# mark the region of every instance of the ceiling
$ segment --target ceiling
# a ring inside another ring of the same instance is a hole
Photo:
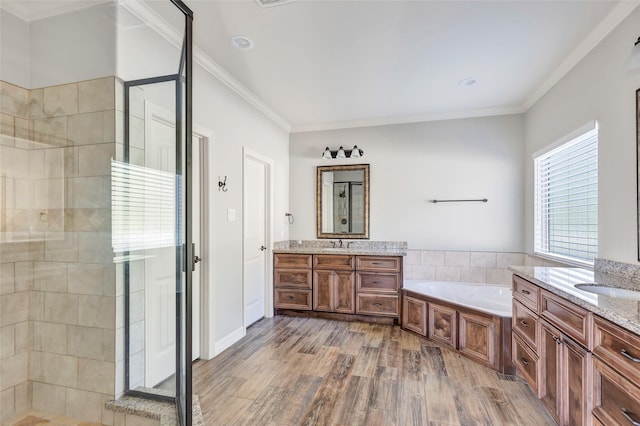
[[[253,0],[184,0],[194,12],[194,43],[199,49],[197,57],[208,57],[227,72],[249,98],[275,113],[293,131],[300,131],[524,112],[639,4],[635,1],[506,1],[300,0],[264,9]],[[6,3],[18,3],[27,10],[30,3],[33,10],[24,14],[41,15],[37,6],[83,4],[88,1],[2,1]],[[255,46],[248,50],[237,50],[229,41],[234,34],[251,38]],[[170,21],[174,19],[169,2],[150,1],[149,5]],[[469,77],[478,81],[473,86],[460,86],[459,81]]]

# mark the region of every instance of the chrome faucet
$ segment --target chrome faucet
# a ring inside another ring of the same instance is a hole
[[[343,248],[343,242],[340,238],[339,240],[339,247],[342,248]]]

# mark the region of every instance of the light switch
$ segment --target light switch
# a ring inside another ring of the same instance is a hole
[[[236,220],[236,213],[235,209],[230,208],[228,209],[227,210],[227,219],[230,223],[231,222]]]

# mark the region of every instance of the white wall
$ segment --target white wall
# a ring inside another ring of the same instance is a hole
[[[290,144],[291,162],[290,205],[296,221],[291,228],[291,239],[316,239],[315,199],[316,187],[316,165],[370,163],[370,240],[407,240],[411,249],[449,250],[521,251],[523,247],[523,188],[524,118],[520,115],[505,116],[407,124],[292,134]],[[341,161],[320,159],[326,145],[335,150],[341,145],[351,149],[355,143],[366,153],[362,159]],[[489,203],[434,204],[428,201],[436,198],[440,199],[477,198],[489,198]]]
[[[2,57],[0,61],[0,80],[7,81],[24,88],[30,88],[30,43],[29,26],[26,22],[0,8],[0,50]]]
[[[591,120],[598,120],[599,126],[599,257],[629,263],[637,263],[636,146],[635,92],[640,86],[640,70],[628,70],[625,65],[635,41],[640,35],[640,7],[628,17],[570,72],[526,113],[525,194],[525,215],[526,251],[533,252],[533,167],[532,154]]]

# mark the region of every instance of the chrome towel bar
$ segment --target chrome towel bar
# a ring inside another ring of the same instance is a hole
[[[438,203],[457,202],[481,202],[485,203],[489,201],[486,197],[482,199],[457,199],[441,200],[435,199],[430,201],[434,203]]]

